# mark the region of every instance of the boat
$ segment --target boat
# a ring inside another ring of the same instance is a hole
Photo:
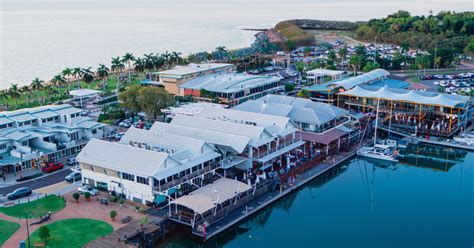
[[[393,162],[397,162],[399,161],[395,158],[398,156],[398,151],[393,152],[391,147],[384,142],[384,144],[378,144],[377,141],[378,118],[380,98],[380,94],[378,99],[377,106],[377,110],[375,118],[375,123],[374,142],[372,146],[365,146],[363,147],[358,149],[357,154],[357,155],[368,158],[386,161]]]
[[[474,146],[474,136],[470,135],[461,135],[453,138],[454,140],[455,141],[461,144],[467,145],[470,146]]]
[[[392,162],[398,162],[398,159],[396,159],[396,154],[389,149],[384,149],[380,147],[374,146],[368,147],[370,146],[366,146],[361,148],[357,151],[357,155],[369,158],[374,159]]]

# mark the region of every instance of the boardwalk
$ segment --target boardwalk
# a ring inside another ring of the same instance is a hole
[[[302,173],[297,175],[296,182],[293,186],[289,186],[281,192],[279,191],[269,192],[262,195],[261,196],[245,205],[238,208],[229,213],[226,217],[214,223],[206,229],[207,233],[206,239],[209,239],[217,235],[251,215],[256,213],[267,206],[280,199],[304,185],[310,181],[351,158],[356,154],[355,149],[348,152],[341,152],[324,162],[320,163],[308,170]],[[200,236],[203,234],[194,232],[193,234]]]

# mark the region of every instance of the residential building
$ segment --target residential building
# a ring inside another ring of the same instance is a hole
[[[29,109],[25,109],[14,111],[0,112],[0,165],[2,173],[15,173],[31,169],[39,170],[42,162],[48,162],[53,161],[78,154],[82,148],[90,138],[102,138],[104,131],[104,124],[96,122],[90,118],[82,116],[82,110],[65,104],[63,105],[51,105]]]

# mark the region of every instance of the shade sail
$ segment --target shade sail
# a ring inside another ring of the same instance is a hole
[[[467,104],[469,97],[465,96],[444,94],[433,92],[420,91],[400,89],[394,88],[390,88],[386,86],[382,87],[364,86],[357,86],[350,90],[338,94],[344,96],[362,97],[369,98],[379,98],[379,97],[383,100],[400,101],[409,102],[417,104],[432,105],[442,106],[451,108],[458,107],[464,108]]]
[[[348,133],[341,131],[337,129],[333,129],[331,130],[321,134],[305,132],[300,132],[303,140],[320,144],[327,145],[336,140],[337,140]]]
[[[232,198],[238,194],[246,191],[252,188],[248,185],[239,181],[227,178],[221,178],[213,183],[206,185],[187,195],[180,197],[170,203],[180,205],[190,209],[199,214],[205,213],[215,207],[216,204],[220,204],[225,201]]]

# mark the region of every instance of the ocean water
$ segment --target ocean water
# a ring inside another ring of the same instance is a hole
[[[410,157],[403,159],[400,164],[389,166],[354,158],[331,172],[312,181],[296,192],[279,201],[224,233],[204,243],[190,238],[182,232],[173,234],[164,243],[160,243],[157,247],[275,247],[314,247],[343,248],[347,247],[364,248],[396,247],[421,248],[454,248],[473,247],[474,239],[474,153],[458,150],[428,146],[410,150]]]
[[[294,18],[308,18],[334,20],[365,20],[377,17],[382,17],[403,8],[414,14],[428,14],[430,10],[437,12],[443,10],[465,11],[473,9],[473,2],[469,0],[294,0],[171,0],[120,0],[116,1],[108,0],[2,0],[0,8],[1,21],[0,28],[1,45],[0,62],[0,88],[7,88],[11,83],[28,84],[35,77],[47,80],[67,67],[86,67],[91,66],[95,69],[98,63],[110,64],[111,57],[123,55],[127,51],[139,56],[145,53],[169,51],[179,51],[186,55],[192,52],[211,50],[220,45],[230,48],[236,48],[248,45],[253,41],[254,32],[242,31],[242,27],[267,28],[282,20]]]

